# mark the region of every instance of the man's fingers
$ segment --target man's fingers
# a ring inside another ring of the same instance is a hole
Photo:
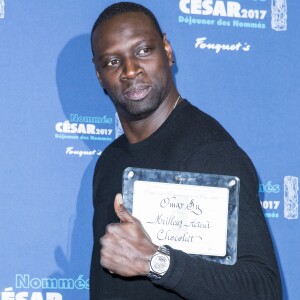
[[[122,223],[123,222],[133,222],[134,220],[134,219],[130,213],[127,210],[123,204],[123,199],[121,194],[120,193],[116,195],[114,203],[114,208],[115,212]]]

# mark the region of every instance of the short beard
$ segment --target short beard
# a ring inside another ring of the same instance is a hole
[[[166,92],[162,94],[158,93],[154,93],[153,98],[151,98],[155,100],[153,100],[143,107],[139,107],[138,105],[134,105],[134,103],[128,102],[123,101],[121,102],[117,100],[112,100],[112,101],[116,108],[118,112],[121,112],[127,119],[132,120],[140,120],[146,118],[155,112],[158,108],[164,101],[166,97],[167,93]]]
[[[117,110],[117,111],[121,111],[121,112],[127,119],[134,120],[140,120],[146,118],[156,111],[156,110],[160,105],[162,102],[157,101],[155,104],[150,107],[146,107],[142,109],[137,109],[131,105],[130,105],[123,103],[117,102],[113,102]]]

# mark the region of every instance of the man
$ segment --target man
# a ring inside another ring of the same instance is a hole
[[[182,99],[174,84],[172,77],[173,56],[171,47],[152,13],[144,7],[133,3],[124,2],[112,5],[102,12],[94,25],[91,36],[93,60],[99,82],[111,98],[117,111],[125,133],[111,144],[103,153],[96,165],[93,184],[94,190],[94,244],[91,267],[90,282],[90,299],[261,299],[281,299],[281,289],[280,278],[271,240],[257,197],[258,183],[256,173],[250,160],[218,122],[190,104],[187,100]],[[122,203],[122,174],[125,167],[135,167],[195,172],[239,176],[241,184],[239,215],[238,258],[236,264],[231,266],[210,262],[198,256],[191,256],[166,245],[160,248],[153,244],[139,221],[128,213]],[[150,269],[149,261],[159,252],[169,263],[162,266],[162,270]]]

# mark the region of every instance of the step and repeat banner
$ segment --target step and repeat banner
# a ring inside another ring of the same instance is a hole
[[[0,300],[88,300],[90,259],[92,246],[92,177],[95,164],[102,152],[122,131],[112,103],[97,82],[90,49],[90,30],[99,13],[113,1],[102,0],[76,1],[0,0],[0,106],[1,110],[0,193]],[[272,235],[281,270],[285,299],[299,299],[300,239],[299,226],[300,128],[300,27],[299,22],[300,2],[291,0],[237,0],[233,1],[203,0],[147,0],[139,2],[151,9],[157,17],[173,48],[175,57],[174,78],[182,96],[221,122],[253,160],[260,179],[259,192],[261,204]]]

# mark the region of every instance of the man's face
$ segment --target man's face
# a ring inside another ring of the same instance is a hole
[[[116,16],[100,25],[95,31],[92,38],[92,42],[94,54],[93,60],[95,64],[98,78],[103,88],[107,91],[118,111],[128,118],[137,119],[144,118],[153,113],[166,98],[173,82],[172,77],[171,67],[173,59],[171,48],[165,37],[162,39],[148,16],[141,13],[126,13],[121,15]]]

